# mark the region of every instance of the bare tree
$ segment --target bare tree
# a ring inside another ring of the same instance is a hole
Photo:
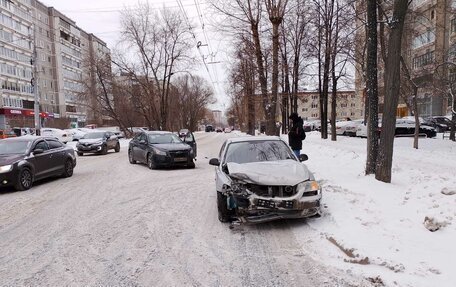
[[[212,90],[204,79],[198,76],[193,76],[185,75],[177,79],[175,84],[176,98],[178,99],[177,104],[174,110],[174,115],[179,114],[180,121],[179,126],[187,128],[193,131],[197,130],[199,122],[204,119],[206,106],[215,103]]]
[[[143,96],[137,104],[142,105],[143,116],[149,120],[153,120],[159,129],[169,129],[171,116],[169,112],[171,77],[180,70],[185,70],[191,61],[191,35],[188,25],[182,15],[176,11],[164,8],[158,12],[154,12],[147,3],[140,3],[137,7],[123,11],[121,15],[121,26],[122,42],[128,50],[128,55],[124,57],[116,57],[115,62],[123,72],[134,77]]]
[[[417,102],[418,90],[419,86],[412,77],[409,69],[403,57],[401,55],[401,65],[403,72],[404,70],[404,75],[407,80],[409,84],[403,83],[402,82],[401,89],[402,90],[401,94],[410,110],[413,112],[415,119],[415,126],[414,137],[413,148],[418,149],[419,132],[420,126],[419,116]],[[411,94],[411,104],[409,100],[408,94]]]
[[[449,55],[448,60],[444,62],[437,65],[435,69],[434,76],[434,87],[436,91],[449,97],[451,115],[452,115],[451,121],[450,140],[456,141],[456,61],[453,61],[451,57],[452,56],[456,59],[456,44],[453,48],[455,54],[453,55]]]
[[[111,118],[124,132],[128,124],[128,112],[126,115],[123,109],[127,109],[131,114],[131,106],[128,101],[128,97],[123,97],[122,88],[121,84],[117,83],[111,69],[111,61],[108,55],[93,57],[84,61],[84,69],[89,71],[90,81],[81,81],[82,88],[78,96],[80,100],[95,113],[103,117]]]
[[[402,39],[404,24],[409,2],[406,0],[394,0],[393,15],[391,20],[389,20],[389,34],[387,59],[385,65],[385,92],[384,111],[382,121],[382,131],[380,139],[380,143],[376,171],[376,179],[386,182],[391,182],[391,173],[393,154],[393,147],[396,122],[396,113],[400,91],[400,64]]]
[[[368,125],[367,156],[365,174],[374,174],[376,169],[378,150],[378,135],[377,131],[378,125],[378,81],[377,76],[378,72],[377,53],[378,46],[377,33],[377,4],[376,0],[367,0],[367,64],[366,77],[367,99],[367,109]]]
[[[282,41],[281,45],[282,59],[282,75],[283,79],[282,108],[282,129],[284,133],[288,130],[288,117],[291,111],[297,113],[297,104],[299,88],[299,83],[302,79],[304,70],[309,66],[310,58],[308,48],[308,44],[312,38],[310,34],[310,14],[308,13],[309,5],[308,1],[296,0],[289,1],[288,8],[282,26]],[[290,82],[291,75],[291,84]]]
[[[237,45],[238,49],[234,54],[235,59],[230,76],[231,92],[231,114],[237,117],[241,127],[246,127],[247,134],[255,135],[255,126],[256,112],[257,110],[255,102],[256,98],[255,93],[257,84],[256,77],[256,71],[255,60],[253,56],[254,49],[253,44],[246,35],[238,35],[239,39]]]
[[[279,73],[279,28],[282,22],[285,13],[288,0],[265,0],[266,8],[270,21],[272,25],[272,73],[271,94],[270,99],[268,102],[269,104],[266,110],[267,120],[267,125],[266,130],[268,134],[278,134],[278,131],[276,127],[276,112],[278,95]]]

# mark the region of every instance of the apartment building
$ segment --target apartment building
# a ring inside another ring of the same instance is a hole
[[[93,121],[97,114],[90,111],[91,104],[81,100],[80,95],[83,89],[82,81],[90,81],[89,77],[90,73],[83,71],[84,63],[90,63],[89,59],[96,53],[111,53],[105,43],[95,36],[80,29],[75,22],[54,8],[35,0],[0,0],[0,78],[2,82],[0,109],[0,129],[16,126],[34,127],[34,88],[36,88],[40,109],[40,117],[42,126],[69,127],[76,127],[85,125],[89,121]]]
[[[418,113],[422,116],[444,115],[449,112],[450,99],[444,87],[439,87],[436,78],[443,76],[443,72],[446,77],[451,70],[454,74],[455,68],[451,69],[448,65],[438,66],[449,60],[455,52],[456,46],[456,30],[454,26],[456,17],[456,0],[447,1],[429,0],[417,0],[412,2],[411,9],[407,19],[408,24],[406,27],[408,32],[404,36],[406,61],[411,69],[412,78],[418,86]]]
[[[450,112],[451,99],[445,87],[439,85],[438,77],[449,77],[455,79],[456,75],[456,65],[442,65],[450,60],[455,64],[456,56],[456,0],[413,0],[407,15],[403,38],[403,55],[413,81],[418,87],[417,99],[419,115],[424,117],[429,116],[444,115]],[[412,92],[406,88],[408,81],[405,76],[401,80],[402,92],[397,111],[397,116],[411,115],[412,111],[409,108],[412,96]],[[358,96],[365,97],[365,85],[363,61],[358,60],[356,72],[355,88]],[[379,52],[379,71],[378,75],[379,83],[379,114],[383,112],[384,83],[383,85],[384,68],[383,61]],[[356,55],[360,59],[365,56],[363,52],[365,40],[365,29],[358,29]],[[365,1],[358,1],[359,19],[363,19],[365,15]],[[360,25],[363,21],[359,20]]]
[[[364,105],[361,97],[357,96],[354,90],[349,90],[347,91],[337,91],[336,100],[336,119],[344,119],[348,117],[352,119],[358,119],[363,117]],[[318,91],[311,91],[307,92],[302,92],[298,93],[298,114],[305,120],[316,119],[320,119],[320,106],[319,95]],[[328,119],[330,118],[331,112],[331,97],[328,104]]]
[[[33,115],[23,110],[32,109],[34,101],[31,81],[33,68],[31,63],[33,48],[33,44],[30,36],[33,32],[33,19],[31,1],[27,0],[16,1],[0,0],[0,79],[1,83],[0,114],[0,129],[7,124],[6,118],[15,117],[23,120],[17,124],[27,124],[33,127]]]

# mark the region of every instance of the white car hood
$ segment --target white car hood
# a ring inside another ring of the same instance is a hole
[[[256,162],[241,164],[231,162],[227,164],[229,175],[232,178],[241,180],[247,183],[262,185],[273,185],[277,186],[288,185],[293,186],[310,179],[310,173],[305,165],[297,161],[289,159],[290,160]]]

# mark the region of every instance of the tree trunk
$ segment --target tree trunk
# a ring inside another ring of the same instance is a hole
[[[450,133],[450,140],[455,141],[456,141],[456,96],[450,90],[450,92],[452,96],[452,118],[451,122],[452,121]]]
[[[393,15],[389,37],[387,60],[385,64],[385,93],[384,110],[382,122],[382,128],[376,172],[376,179],[387,183],[391,183],[391,175],[393,155],[393,150],[396,120],[397,108],[400,91],[400,64],[402,37],[405,18],[408,7],[408,0],[395,0],[394,5]]]
[[[378,71],[377,60],[377,49],[378,45],[377,34],[377,5],[376,0],[367,0],[367,18],[368,22],[367,35],[367,62],[366,83],[367,95],[366,99],[367,105],[366,113],[368,118],[367,123],[367,154],[366,167],[365,171],[366,175],[375,173],[378,151],[378,82],[377,75]]]
[[[332,60],[332,89],[331,116],[331,138],[332,142],[337,140],[336,127],[336,116],[337,102],[336,103],[337,96],[336,98],[337,92],[337,79],[335,73],[335,56]]]
[[[269,102],[268,100],[267,79],[265,73],[263,58],[259,33],[258,27],[258,23],[252,23],[251,28],[254,46],[255,52],[255,56],[257,65],[259,82],[260,82],[260,86],[263,108],[265,117],[268,118],[268,106]]]
[[[420,126],[418,110],[417,101],[417,94],[418,90],[417,86],[414,86],[413,89],[413,96],[412,101],[413,111],[415,118],[415,128],[414,139],[413,148],[418,149],[419,135],[419,130]]]
[[[267,127],[266,131],[268,135],[277,135],[276,117],[276,113],[278,93],[278,70],[279,60],[278,56],[279,48],[279,27],[281,20],[277,20],[272,23],[273,27],[272,34],[272,80],[271,95],[271,99],[268,118],[267,121]]]

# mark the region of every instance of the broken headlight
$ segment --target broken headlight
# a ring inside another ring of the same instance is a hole
[[[310,181],[306,181],[299,184],[298,183],[297,190],[299,192],[303,191],[303,197],[312,196],[318,195],[321,191],[321,187],[317,181],[312,180]]]

